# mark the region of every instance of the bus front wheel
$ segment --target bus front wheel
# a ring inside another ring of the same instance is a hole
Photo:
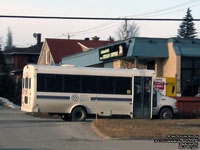
[[[160,111],[159,118],[162,119],[172,119],[173,117],[173,113],[171,109],[169,108],[164,108]]]
[[[72,110],[71,117],[72,121],[84,121],[85,120],[87,115],[86,110],[82,107],[76,107]]]

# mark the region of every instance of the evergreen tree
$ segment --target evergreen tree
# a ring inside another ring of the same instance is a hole
[[[0,39],[0,52],[2,50],[1,47],[1,36]]]
[[[6,68],[5,61],[4,57],[1,51],[0,52],[0,72],[6,72]]]
[[[7,91],[8,86],[7,85],[7,81],[9,81],[8,78],[7,70],[4,57],[1,51],[0,53],[0,86],[1,84],[0,89],[0,97],[6,97],[8,95],[6,89]]]
[[[178,35],[176,35],[180,38],[193,38],[197,37],[197,34],[195,26],[194,28],[195,25],[193,21],[193,19],[190,8],[188,8],[186,15],[183,19],[185,20],[180,24],[178,31]]]
[[[21,83],[21,78],[20,80],[17,84],[13,76],[9,75],[9,71],[6,65],[4,56],[0,50],[0,97],[3,97],[8,99],[14,102],[19,104],[20,103],[21,85],[20,87]]]
[[[7,39],[6,43],[5,50],[10,49],[13,47],[13,40],[12,33],[9,27],[8,28]]]

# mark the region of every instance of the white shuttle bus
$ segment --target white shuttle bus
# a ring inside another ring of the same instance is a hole
[[[59,115],[64,120],[82,121],[92,114],[97,114],[100,116],[127,115],[133,118],[151,118],[155,115],[158,115],[162,118],[172,118],[177,112],[177,107],[175,106],[176,100],[162,95],[153,89],[153,81],[155,77],[155,72],[151,70],[129,69],[114,69],[102,68],[80,67],[49,66],[37,65],[28,65],[24,67],[23,74],[22,97],[21,110],[27,112],[45,112]],[[161,99],[165,99],[164,104]]]

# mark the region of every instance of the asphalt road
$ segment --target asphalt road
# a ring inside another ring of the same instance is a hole
[[[173,144],[165,143],[155,143],[151,140],[115,140],[117,139],[106,140],[99,138],[95,133],[90,127],[91,121],[81,122],[64,122],[58,119],[43,119],[30,116],[18,110],[4,109],[0,109],[0,150],[156,150],[170,150],[168,149],[178,150],[178,143]]]

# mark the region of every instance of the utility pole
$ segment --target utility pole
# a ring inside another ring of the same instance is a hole
[[[124,29],[124,39],[125,41],[128,37],[127,22],[129,20],[125,20]]]

